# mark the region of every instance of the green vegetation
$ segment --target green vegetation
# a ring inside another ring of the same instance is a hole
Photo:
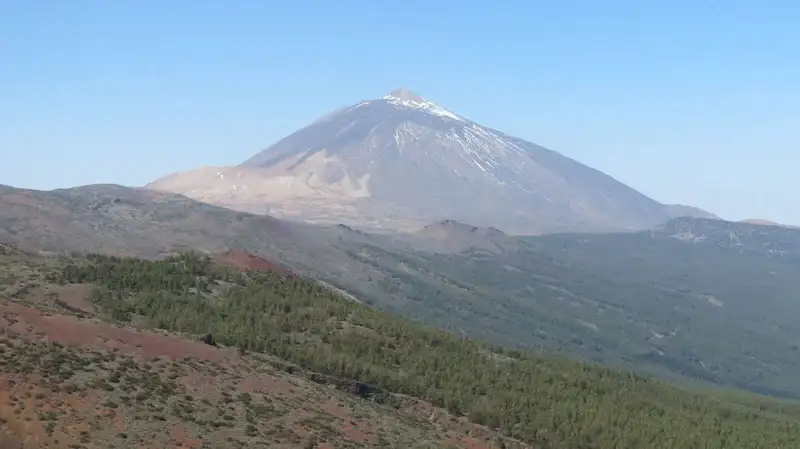
[[[0,187],[9,199],[22,193],[32,205],[23,209],[5,201],[0,208],[0,232],[4,239],[50,251],[86,251],[156,257],[180,248],[203,248],[207,250],[245,249],[341,288],[382,310],[473,338],[520,349],[535,347],[670,378],[687,377],[777,396],[800,398],[800,302],[796,299],[800,286],[800,230],[687,218],[674,220],[659,231],[598,235],[552,235],[521,239],[448,235],[441,236],[445,246],[465,247],[476,241],[482,249],[463,254],[432,254],[421,250],[433,248],[419,241],[410,246],[398,243],[396,236],[372,235],[338,226],[324,228],[292,225],[267,217],[236,212],[175,196],[155,198],[151,192],[114,186],[90,186],[42,193]],[[32,292],[20,273],[4,273],[0,266],[0,294],[17,298]]]
[[[693,393],[637,375],[607,368],[481,344],[444,332],[407,322],[341,297],[314,283],[283,278],[273,273],[238,273],[212,265],[208,258],[188,254],[158,261],[91,256],[86,263],[69,263],[57,277],[61,283],[91,282],[99,285],[92,298],[115,318],[125,321],[141,315],[158,328],[197,334],[212,333],[218,342],[251,351],[271,353],[314,371],[357,380],[388,391],[416,396],[502,431],[506,435],[550,449],[657,448],[800,448],[800,405],[739,394],[729,397],[716,393]]]
[[[374,305],[390,312],[474,338],[520,349],[538,348],[575,355],[583,359],[621,367],[674,380],[683,377],[780,397],[800,398],[800,327],[796,318],[800,313],[798,263],[800,256],[800,231],[753,226],[731,227],[712,221],[692,221],[691,227],[649,232],[587,235],[554,235],[517,239],[513,245],[504,239],[505,251],[471,250],[460,255],[391,250],[385,245],[363,245],[350,251],[350,257],[386,274],[375,282],[384,293],[363,287],[357,296],[374,299]],[[677,239],[675,235],[692,235],[692,241]]]
[[[31,423],[36,415],[46,435],[58,440],[70,435],[83,444],[104,448],[148,445],[158,447],[176,447],[173,437],[176,428],[183,428],[186,435],[194,435],[201,443],[200,448],[241,448],[306,447],[309,438],[303,428],[312,430],[337,447],[349,448],[362,447],[346,440],[340,430],[346,421],[370,422],[355,415],[365,413],[376,424],[368,430],[373,438],[383,438],[389,443],[379,447],[413,447],[412,442],[424,441],[426,448],[452,448],[437,437],[434,426],[410,428],[399,412],[393,415],[384,408],[338,394],[339,403],[357,413],[336,417],[325,411],[322,406],[328,396],[319,394],[324,389],[302,384],[289,395],[253,393],[239,393],[246,382],[251,384],[261,378],[273,379],[282,375],[269,364],[254,358],[232,365],[193,358],[178,360],[155,358],[146,363],[142,358],[123,353],[72,347],[51,342],[36,342],[0,333],[0,369],[8,399],[3,405],[6,411],[14,410],[0,419],[0,426],[12,421]],[[90,423],[91,431],[74,429],[76,421]],[[0,447],[24,447],[3,440],[0,434]],[[213,382],[186,383],[185,379],[213,379]],[[38,440],[39,447],[48,447],[48,443]],[[303,417],[299,426],[294,413]],[[124,423],[124,432],[119,431],[119,423]],[[95,395],[104,399],[97,404]],[[87,406],[74,408],[83,401]]]

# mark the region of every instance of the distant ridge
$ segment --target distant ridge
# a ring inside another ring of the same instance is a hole
[[[772,226],[784,227],[793,228],[797,228],[797,226],[783,224],[768,220],[764,219],[750,218],[752,219],[748,219],[742,220],[739,222],[744,223],[757,225]]]

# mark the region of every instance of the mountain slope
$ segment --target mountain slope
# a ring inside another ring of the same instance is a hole
[[[162,256],[184,247],[215,253],[244,249],[304,276],[321,280],[361,301],[399,315],[478,339],[523,348],[534,346],[667,376],[682,376],[784,396],[800,396],[796,380],[800,370],[796,355],[800,332],[793,318],[800,310],[793,298],[800,285],[796,272],[800,243],[800,230],[699,219],[676,219],[653,231],[612,234],[561,234],[517,239],[493,229],[445,221],[403,236],[370,234],[342,226],[310,226],[211,206],[177,195],[113,186],[86,186],[78,188],[46,192],[0,187],[0,241],[51,251],[97,251],[117,255]],[[236,256],[234,262],[247,264],[253,262]]]
[[[734,222],[686,217],[681,217],[664,223],[651,231],[652,235],[669,237],[693,243],[727,249],[741,253],[750,253],[763,256],[776,256],[789,260],[800,261],[800,229],[794,227],[779,225],[775,223],[755,222]]]
[[[450,220],[445,220],[430,224],[421,229],[406,236],[403,240],[413,248],[428,252],[457,253],[471,249],[495,252],[516,251],[520,245],[520,240],[492,227],[478,227]]]
[[[211,258],[184,253],[162,261],[76,255],[66,258],[0,258],[0,384],[4,386],[0,398],[0,446],[17,448],[134,447],[282,447],[290,448],[375,447],[489,449],[493,447],[550,449],[727,448],[795,448],[800,440],[800,406],[795,402],[775,400],[742,393],[713,390],[688,392],[664,383],[594,365],[494,347],[404,321],[334,295],[314,283],[270,273],[234,271],[214,264]],[[201,344],[198,337],[211,332],[215,344]],[[5,297],[2,286],[15,292]]]
[[[147,188],[181,193],[196,199],[242,210],[313,221],[410,230],[435,220],[452,219],[480,226],[494,226],[512,233],[533,233],[578,230],[643,229],[680,215],[713,216],[705,212],[686,207],[662,205],[605,174],[551,150],[476,123],[402,89],[384,97],[343,108],[290,135],[236,167],[212,167],[171,175],[149,184]]]
[[[189,280],[192,286],[205,285],[218,295],[231,295],[231,289],[243,289],[235,282],[223,284],[218,275],[241,283],[245,273],[209,264],[198,258],[176,257],[169,261],[200,262],[193,267],[213,267],[214,276],[204,277],[160,263],[158,273],[142,276],[157,265],[140,261],[74,255],[65,258],[39,257],[18,252],[0,255],[0,448],[16,449],[133,448],[335,448],[376,447],[489,449],[502,440],[507,448],[524,449],[532,446],[499,436],[498,432],[464,420],[421,400],[388,392],[347,377],[320,374],[269,354],[238,350],[222,342],[231,336],[214,331],[215,345],[204,344],[198,337],[206,333],[187,335],[155,329],[159,322],[138,315],[133,323],[102,299],[113,272],[138,281],[125,287],[142,299],[142,289],[179,304],[173,288],[147,285],[170,272],[172,285]],[[302,301],[302,292],[284,287],[309,283],[262,273],[250,275],[250,287],[281,287],[289,303]],[[88,278],[92,266],[112,268],[96,278]],[[202,325],[194,316],[182,321]],[[84,282],[67,284],[79,276]],[[333,306],[338,298],[327,296]]]

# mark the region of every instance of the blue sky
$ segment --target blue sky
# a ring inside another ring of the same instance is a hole
[[[340,0],[334,1],[110,0],[0,0],[0,184],[42,189],[106,182],[140,186],[165,174],[204,165],[235,164],[335,108],[382,95],[402,85],[466,117],[548,147],[601,170],[660,201],[697,205],[730,219],[761,217],[800,225],[800,16],[800,1],[570,1]]]

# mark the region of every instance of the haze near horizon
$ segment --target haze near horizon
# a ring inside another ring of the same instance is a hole
[[[0,55],[6,63],[0,74],[0,183],[41,190],[95,183],[143,185],[169,173],[206,165],[235,165],[289,134],[339,107],[382,96],[401,85],[467,118],[552,149],[602,171],[661,202],[695,205],[728,219],[761,218],[800,225],[800,201],[793,182],[800,144],[800,64],[794,56],[800,52],[800,6],[792,2],[729,2],[719,7],[683,1],[660,5],[624,1],[576,6],[511,1],[500,8],[481,1],[438,6],[416,0],[397,5],[362,1],[284,3],[197,1],[115,3],[96,0],[73,3],[48,1],[0,4]]]

